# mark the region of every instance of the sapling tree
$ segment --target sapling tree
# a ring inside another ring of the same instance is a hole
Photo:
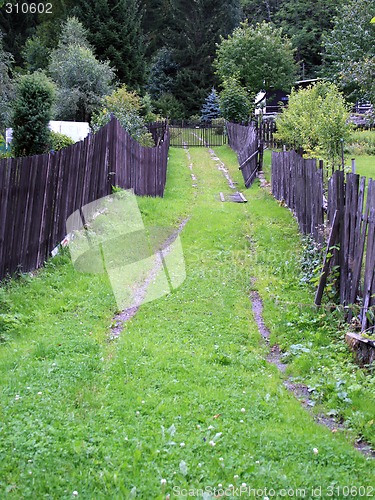
[[[350,126],[348,122],[349,114],[349,108],[343,96],[334,84],[327,82],[319,82],[315,85],[298,91],[292,90],[288,105],[277,118],[277,138],[296,148],[302,148],[307,155],[322,157],[329,161],[333,166],[338,164],[341,158],[342,142],[349,138]]]

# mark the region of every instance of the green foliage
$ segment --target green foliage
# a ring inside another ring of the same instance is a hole
[[[254,101],[253,97],[239,82],[236,76],[229,76],[223,83],[223,89],[220,93],[220,110],[222,115],[226,120],[239,123],[248,122],[250,116],[254,107]]]
[[[73,139],[72,139],[68,136],[64,134],[53,131],[50,131],[51,141],[51,149],[55,151],[58,151],[75,143]]]
[[[27,39],[24,47],[22,52],[22,56],[25,62],[26,69],[30,72],[47,69],[49,61],[49,56],[50,52],[44,41],[39,35],[34,35]]]
[[[184,117],[184,107],[177,99],[174,95],[169,93],[166,93],[161,95],[159,99],[157,99],[154,103],[155,108],[160,115],[165,118],[175,119],[179,119]]]
[[[241,0],[243,15],[243,19],[248,19],[251,25],[264,21],[271,22],[277,27],[282,27],[285,34],[291,38],[296,50],[295,56],[299,64],[299,74],[302,79],[316,77],[321,68],[322,60],[322,34],[332,29],[332,19],[335,14],[340,14],[340,7],[344,4],[344,0],[316,0],[312,3],[308,0]]]
[[[334,19],[334,28],[324,36],[324,47],[325,51],[324,58],[324,74],[335,81],[353,101],[363,97],[375,103],[375,87],[374,82],[375,60],[375,25],[370,23],[374,12],[374,5],[373,0],[349,0]]]
[[[116,117],[124,128],[129,132],[129,134],[143,146],[154,146],[154,142],[151,135],[147,130],[145,126],[145,120],[141,115],[142,101],[138,94],[133,91],[128,91],[126,85],[122,86],[111,94],[103,98],[101,104],[101,109],[93,114],[91,125],[94,131],[96,131],[109,122],[112,116]]]
[[[109,94],[113,88],[112,84],[114,73],[108,62],[101,62],[97,60],[85,38],[85,31],[75,18],[69,18],[62,28],[61,39],[57,48],[52,52],[49,71],[58,88],[57,94],[56,113],[58,119],[66,120],[89,121],[92,114],[99,106],[103,96]]]
[[[141,104],[140,113],[146,123],[150,123],[158,120],[158,116],[154,111],[154,105],[150,94],[146,93],[141,99]]]
[[[201,111],[200,118],[202,122],[211,123],[213,119],[219,118],[221,113],[220,107],[219,97],[214,87],[211,91],[207,97],[202,107]]]
[[[198,113],[215,80],[212,62],[217,44],[220,40],[220,36],[227,36],[238,24],[240,17],[239,0],[200,0],[193,2],[189,0],[174,0],[170,5],[170,10],[167,29],[165,31],[165,45],[171,50],[173,59],[178,66],[173,89],[166,92],[172,92],[184,108],[185,117]]]
[[[296,74],[296,66],[293,56],[294,52],[290,40],[283,35],[281,29],[276,29],[271,24],[264,22],[253,27],[244,21],[227,39],[222,38],[217,50],[217,54],[214,64],[219,79],[223,82],[229,77],[237,76],[240,84],[255,94],[261,90],[280,89],[289,90],[294,82]]]
[[[12,121],[13,133],[12,146],[15,156],[25,156],[45,153],[49,148],[50,144],[50,135],[48,127],[52,112],[52,107],[55,97],[55,87],[53,83],[44,73],[37,72],[35,73],[26,75],[19,77],[16,87],[16,95],[13,105],[13,112]]]
[[[11,78],[11,66],[13,62],[13,58],[10,53],[6,52],[3,47],[3,36],[0,30],[0,131],[6,126],[9,121],[11,112],[11,100],[14,95],[14,89],[13,84]]]
[[[175,86],[175,79],[178,67],[178,65],[174,62],[171,50],[163,46],[154,56],[151,62],[149,73],[147,89],[153,99],[158,99],[164,94],[171,93]]]
[[[350,136],[347,143],[345,145],[345,152],[350,155],[371,155],[375,156],[375,131],[374,130],[370,131],[353,131]],[[375,179],[375,161],[373,167],[373,174],[369,176]]]
[[[35,29],[38,23],[38,14],[36,13],[31,14],[30,12],[22,13],[17,13],[17,9],[13,8],[11,13],[7,13],[5,7],[0,10],[0,29],[4,34],[4,49],[12,55],[15,67],[21,67],[23,63],[22,56],[22,49],[27,39],[35,33]],[[19,9],[22,9],[22,2],[18,2]],[[5,2],[15,4],[16,0]],[[28,5],[28,1],[23,3]]]
[[[297,91],[293,89],[289,99],[288,107],[277,117],[277,138],[296,148],[301,147],[307,155],[322,157],[329,161],[332,165],[338,164],[341,157],[341,141],[346,141],[350,137],[349,109],[342,95],[334,84],[319,81],[316,85]]]
[[[273,20],[277,26],[281,26],[286,34],[291,38],[293,43],[296,48],[296,58],[300,67],[300,74],[301,78],[315,78],[320,70],[322,62],[322,37],[323,33],[328,32],[332,29],[332,19],[335,14],[341,16],[341,11],[340,7],[344,4],[343,0],[316,0],[312,3],[305,0],[284,0],[275,14]]]
[[[74,5],[73,12],[88,30],[88,38],[100,60],[109,60],[120,82],[125,83],[131,88],[138,88],[145,82],[145,62],[144,58],[145,48],[145,42],[141,27],[142,16],[139,0],[77,0]]]
[[[11,152],[9,147],[8,149],[4,138],[0,133],[0,159],[11,157]]]

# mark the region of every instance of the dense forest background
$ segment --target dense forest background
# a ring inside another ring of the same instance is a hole
[[[74,16],[82,23],[89,46],[100,61],[108,61],[114,72],[117,84],[126,84],[127,88],[143,95],[147,92],[154,101],[166,102],[186,116],[198,113],[205,99],[213,87],[219,85],[213,64],[217,46],[222,37],[227,37],[246,18],[251,26],[265,21],[282,30],[290,38],[295,50],[294,55],[297,66],[297,79],[307,79],[322,76],[326,72],[323,42],[325,34],[330,33],[345,4],[342,0],[230,0],[53,0],[51,14],[33,14],[7,13],[3,7],[0,11],[0,29],[3,34],[3,51],[12,57],[12,73],[24,73],[48,69],[52,56],[61,44],[61,26],[68,18]]]

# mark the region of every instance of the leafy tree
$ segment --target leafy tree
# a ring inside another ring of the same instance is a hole
[[[44,70],[48,67],[50,50],[45,44],[42,38],[38,35],[34,35],[27,39],[24,47],[22,51],[22,56],[25,62],[26,69],[30,72],[34,72],[40,70]]]
[[[3,48],[2,38],[2,34],[0,30],[0,129],[6,126],[7,122],[9,121],[11,110],[10,103],[13,96],[14,90],[13,84],[11,78],[11,67],[13,60],[13,58],[10,53],[6,52]]]
[[[109,122],[112,116],[115,116],[132,137],[145,146],[154,146],[151,134],[149,134],[145,126],[145,122],[141,115],[142,105],[142,100],[136,92],[132,91],[128,91],[125,84],[110,95],[104,97],[102,101],[101,109],[93,115],[91,125],[94,131],[96,131]]]
[[[52,81],[44,74],[40,72],[21,76],[18,81],[16,87],[16,96],[13,105],[13,114],[12,121],[13,133],[12,146],[16,156],[25,156],[45,153],[49,149],[50,137],[50,133],[48,126],[52,113],[52,109],[55,93],[55,87]]]
[[[137,88],[145,83],[145,44],[141,26],[142,16],[139,0],[77,0],[72,11],[89,31],[88,39],[94,47],[98,57],[102,60],[109,60],[116,73],[119,80],[132,88]]]
[[[52,52],[49,72],[52,78],[56,82],[58,89],[57,93],[56,112],[59,119],[89,121],[91,115],[101,103],[101,98],[111,92],[113,88],[112,84],[114,73],[108,62],[102,62],[98,61],[92,51],[88,42],[85,38],[85,31],[75,18],[70,18],[63,26],[59,46]]]
[[[174,0],[170,6],[170,19],[168,28],[165,35],[166,45],[172,51],[173,59],[178,66],[173,94],[184,107],[186,116],[195,113],[199,113],[201,106],[215,81],[212,65],[216,44],[220,39],[221,35],[226,36],[237,26],[240,19],[240,9],[239,0],[197,0],[193,2],[189,0]]]
[[[248,122],[250,116],[254,106],[254,95],[251,95],[239,82],[237,76],[229,76],[223,83],[223,89],[220,94],[220,108],[222,116],[229,121],[240,123]]]
[[[374,0],[351,0],[343,6],[339,13],[334,19],[334,29],[324,37],[324,74],[338,84],[352,101],[361,98],[367,98],[375,102],[374,74],[375,70],[375,25],[370,23],[374,13]]]
[[[26,69],[31,72],[36,71],[40,69],[45,70],[48,68],[50,52],[56,48],[59,42],[61,24],[66,21],[74,4],[74,0],[54,0],[51,12],[47,13],[42,13],[38,15],[36,28],[27,39],[22,49],[21,53]]]
[[[201,121],[208,123],[211,123],[213,119],[219,118],[221,114],[220,110],[220,106],[219,97],[214,87],[211,91],[207,97],[202,107],[201,112]]]
[[[342,95],[334,84],[326,82],[319,82],[315,85],[298,91],[292,90],[287,107],[283,111],[277,118],[277,137],[288,144],[296,147],[301,147],[309,156],[323,156],[333,165],[337,164],[341,156],[341,143],[349,138],[350,127],[348,123],[349,109]]]
[[[224,81],[229,77],[237,75],[238,82],[255,95],[260,90],[268,91],[272,89],[290,89],[295,80],[296,68],[293,55],[294,51],[289,39],[283,36],[281,29],[274,28],[271,24],[264,22],[253,27],[244,21],[228,38],[222,38],[217,51],[217,56],[214,62],[220,80]]]

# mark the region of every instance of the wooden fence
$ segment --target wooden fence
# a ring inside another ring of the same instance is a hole
[[[0,161],[0,279],[19,270],[25,272],[38,268],[45,262],[51,251],[66,235],[66,219],[75,211],[84,205],[111,193],[112,187],[116,185],[126,189],[134,189],[135,193],[140,195],[163,196],[166,176],[169,136],[167,131],[163,142],[159,147],[145,148],[141,146],[124,130],[116,119],[113,120],[94,135],[90,135],[83,141],[55,153],[15,159],[11,158]]]
[[[323,170],[321,161],[318,169],[316,160],[305,160],[292,150],[291,152],[272,153],[272,193],[279,201],[283,200],[288,207],[293,210],[303,233],[312,235],[318,243],[323,243],[325,226],[330,229],[327,246],[327,252],[318,289],[316,294],[315,303],[319,306],[330,268],[338,265],[339,273],[338,287],[340,295],[340,303],[349,309],[348,320],[352,319],[355,309],[359,307],[359,319],[362,331],[374,329],[375,293],[375,181],[352,173],[346,174],[342,171],[335,171],[329,180],[327,200],[324,199]]]
[[[272,168],[271,183],[273,195],[279,200],[283,200],[288,207],[294,212],[299,225],[300,231],[305,234],[312,234],[318,243],[323,241],[323,234],[322,230],[324,222],[323,199],[323,169],[317,169],[316,160],[304,159],[294,151],[279,153],[273,152],[272,157]]]
[[[263,143],[264,147],[275,148],[279,146],[279,144],[274,135],[276,131],[276,124],[275,120],[262,120],[261,123],[257,123],[256,127],[258,135],[258,140]]]
[[[250,187],[256,177],[257,171],[261,169],[263,158],[263,151],[262,144],[258,144],[258,135],[255,127],[251,125],[247,126],[228,122],[226,126],[230,146],[237,154],[240,169],[242,173],[246,187]]]

